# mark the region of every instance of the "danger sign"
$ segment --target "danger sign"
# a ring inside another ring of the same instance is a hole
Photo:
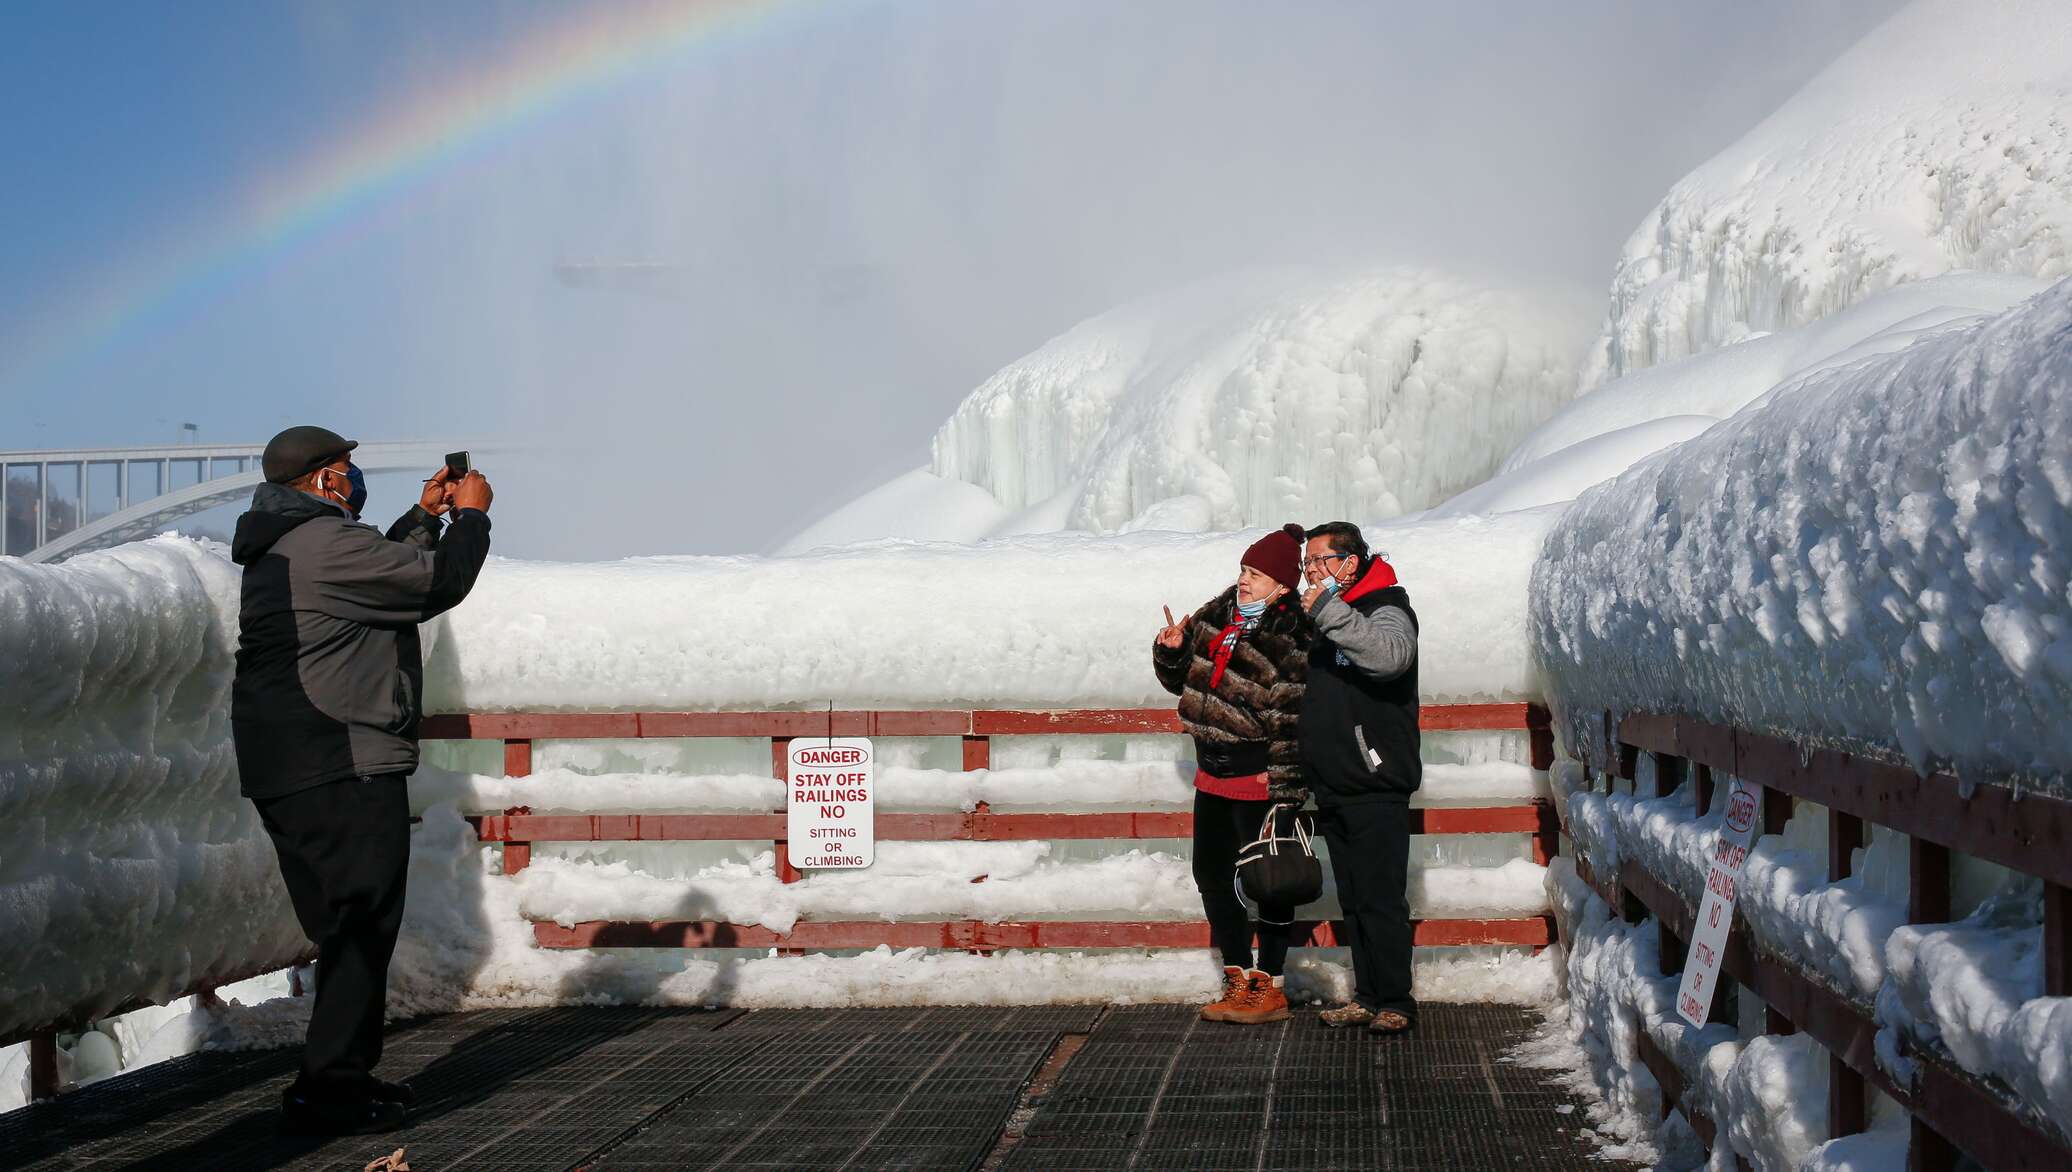
[[[787,779],[788,803],[787,834],[791,863],[798,868],[864,868],[874,861],[874,753],[870,738],[801,738],[789,744]]]
[[[1712,996],[1723,960],[1737,899],[1737,891],[1749,850],[1756,836],[1761,807],[1761,789],[1732,778],[1725,815],[1714,849],[1705,894],[1692,935],[1676,1003],[1677,1013],[1693,1026],[1703,1027],[1709,1018]]]

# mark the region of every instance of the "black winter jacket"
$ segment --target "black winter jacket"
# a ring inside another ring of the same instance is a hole
[[[1362,574],[1338,596],[1318,603],[1312,614],[1320,632],[1310,652],[1306,695],[1300,718],[1300,755],[1311,791],[1320,807],[1384,800],[1404,801],[1421,786],[1422,772],[1418,709],[1417,620],[1407,594],[1385,562],[1370,558]],[[1394,607],[1401,615],[1383,614]]]
[[[1182,646],[1171,650],[1153,643],[1153,666],[1161,686],[1179,696],[1178,713],[1185,730],[1194,740],[1198,767],[1215,777],[1241,777],[1267,772],[1270,796],[1277,801],[1301,801],[1306,795],[1297,741],[1297,719],[1303,704],[1304,683],[1314,629],[1292,591],[1268,606],[1257,627],[1240,638],[1222,677],[1213,689],[1215,639],[1235,615],[1236,591],[1234,585],[1199,609],[1190,619]]]
[[[341,778],[413,771],[418,759],[416,733],[421,711],[422,677],[418,624],[456,605],[470,591],[489,550],[489,519],[477,510],[460,510],[440,537],[440,521],[415,505],[384,534],[352,520],[338,506],[270,482],[256,489],[251,509],[239,518],[232,546],[232,560],[244,567],[232,707],[232,726],[242,793],[251,798],[275,797]]]

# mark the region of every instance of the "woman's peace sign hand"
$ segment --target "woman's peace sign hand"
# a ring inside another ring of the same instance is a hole
[[[1163,607],[1166,624],[1157,637],[1157,645],[1169,649],[1177,649],[1183,645],[1187,625],[1191,620],[1191,616],[1183,617],[1176,623],[1168,605]]]

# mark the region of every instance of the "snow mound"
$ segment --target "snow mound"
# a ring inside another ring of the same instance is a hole
[[[0,938],[29,945],[0,951],[0,1033],[103,1014],[134,995],[172,996],[199,982],[289,964],[307,948],[280,882],[274,851],[251,804],[240,797],[228,720],[238,572],[220,553],[191,540],[160,538],[47,566],[0,558],[0,770]]]
[[[1282,523],[1291,517],[1381,519],[1426,507],[1487,477],[1505,451],[1574,393],[1575,356],[1588,333],[1586,309],[1573,297],[1496,291],[1430,272],[1398,268],[1335,278],[1251,275],[1197,286],[1092,318],[1000,371],[971,394],[935,436],[932,471],[983,488],[1010,513],[1044,506],[1068,528],[1113,533],[1164,501],[1194,498],[1168,514],[1188,517],[1188,527],[1225,530]]]
[[[2062,282],[2014,310],[1920,340],[1905,350],[1827,371],[1584,494],[1553,529],[1531,579],[1532,640],[1558,711],[1577,739],[1590,713],[1667,708],[1753,729],[1890,754],[1976,780],[2026,778],[2059,790],[2072,773],[2072,608],[2072,464],[2072,282]]]
[[[1584,375],[1585,386],[1741,339],[1814,321],[1884,288],[1953,270],[1976,269],[2054,279],[2072,271],[2072,6],[2057,0],[1918,0],[1864,38],[1749,134],[1675,185],[1629,239],[1615,270],[1608,318]]]

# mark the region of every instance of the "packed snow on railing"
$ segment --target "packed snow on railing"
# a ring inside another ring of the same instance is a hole
[[[1533,576],[1533,636],[1560,730],[1588,745],[1606,712],[1671,711],[1947,769],[1971,784],[2016,784],[2064,795],[2072,765],[2072,607],[2072,470],[2072,280],[1992,318],[1947,329],[1904,350],[1807,377],[1667,454],[1583,495],[1554,528]],[[1880,1064],[1901,1074],[1900,1037],[1947,1052],[1963,1068],[2004,1081],[2022,1101],[2072,1134],[2072,999],[2042,996],[2043,899],[2037,881],[1959,859],[1953,924],[1906,926],[1906,840],[1874,830],[1851,879],[1827,881],[1825,811],[1811,806],[1755,847],[1740,885],[1742,921],[1757,943],[1877,1010]],[[1652,937],[1605,918],[1601,903],[1557,860],[1554,893],[1576,941],[1567,972],[1571,999],[1609,1102],[1630,1112],[1654,1092],[1622,1034],[1643,1029],[1682,1067],[1699,1107],[1726,1124],[1735,1148],[1768,1168],[1904,1147],[1904,1132],[1822,1144],[1825,1061],[1804,1037],[1739,1042],[1721,1025],[1693,1032],[1673,1012],[1674,979],[1657,976]],[[1557,770],[1566,825],[1599,875],[1638,860],[1689,899],[1701,891],[1720,815],[1697,817],[1689,786],[1658,800],[1581,791],[1574,770]],[[1898,1129],[1903,1114],[1875,1109],[1874,1128]]]

